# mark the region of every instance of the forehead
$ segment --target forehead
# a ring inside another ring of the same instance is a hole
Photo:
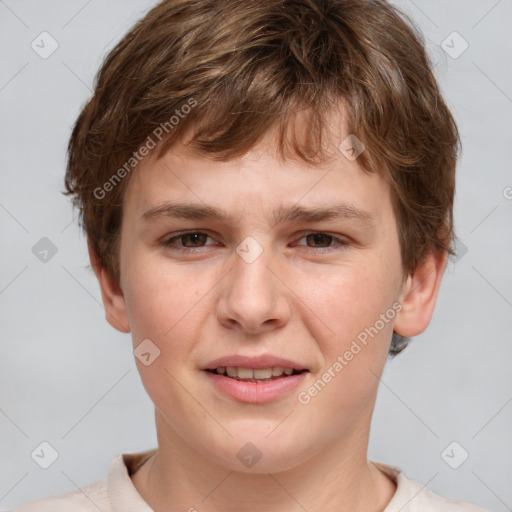
[[[358,140],[347,131],[345,109],[341,108],[329,118],[329,131],[323,133],[322,148],[323,159],[315,164],[308,163],[294,154],[287,157],[279,153],[275,130],[268,132],[262,140],[241,156],[224,161],[197,152],[189,144],[193,136],[193,131],[175,143],[161,156],[155,150],[139,163],[128,185],[123,202],[123,210],[145,220],[158,217],[158,212],[166,209],[169,214],[176,216],[214,219],[225,222],[231,217],[235,220],[261,211],[271,220],[312,220],[315,215],[320,219],[338,215],[369,222],[390,204],[388,184],[376,173],[369,173],[362,169],[353,153],[366,148],[358,146]],[[307,137],[306,117],[297,116],[296,121],[288,126],[300,143],[301,137]],[[331,213],[325,211],[328,206]]]
[[[354,162],[349,161],[340,153],[339,157],[325,164],[314,166],[297,161],[282,161],[276,158],[271,151],[263,151],[264,147],[259,147],[240,158],[222,162],[191,155],[186,149],[177,146],[158,160],[143,162],[125,194],[124,213],[133,222],[146,225],[171,219],[180,219],[190,221],[211,221],[220,224],[235,224],[244,221],[258,227],[289,223],[309,223],[338,220],[364,227],[373,227],[390,214],[391,209],[388,186],[379,175],[365,172]]]

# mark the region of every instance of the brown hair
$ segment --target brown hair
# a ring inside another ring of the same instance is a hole
[[[117,284],[120,278],[118,255],[123,195],[131,173],[147,150],[157,145],[159,157],[190,128],[194,128],[190,146],[198,152],[219,160],[240,156],[253,147],[271,129],[278,129],[276,143],[281,155],[293,155],[313,164],[321,160],[328,116],[340,101],[347,105],[349,131],[367,146],[357,161],[367,172],[378,172],[389,182],[398,225],[403,271],[408,276],[431,251],[451,251],[455,170],[460,142],[455,122],[442,98],[426,54],[422,36],[405,14],[382,0],[164,0],[147,13],[106,56],[95,80],[94,92],[77,119],[69,143],[65,187],[80,211],[80,221],[99,260]],[[288,130],[298,111],[307,116],[308,132],[300,140]],[[405,346],[406,340],[394,335],[390,354],[397,354]]]

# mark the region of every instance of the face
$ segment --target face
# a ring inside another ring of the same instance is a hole
[[[212,462],[236,471],[262,472],[262,465],[247,465],[242,456],[262,453],[265,471],[280,471],[300,465],[328,449],[337,454],[358,444],[364,450],[380,374],[385,363],[403,286],[398,235],[388,185],[376,174],[367,174],[340,152],[328,163],[316,166],[292,160],[282,161],[275,157],[268,139],[241,158],[222,163],[195,156],[183,145],[174,146],[162,159],[146,158],[131,179],[124,198],[120,251],[122,305],[115,314],[124,316],[132,333],[134,349],[144,341],[144,356],[136,360],[143,384],[156,407],[159,439],[191,449]],[[221,373],[227,371],[238,377],[269,379],[271,367],[275,374],[270,382],[241,381]],[[289,377],[281,368],[294,369]]]

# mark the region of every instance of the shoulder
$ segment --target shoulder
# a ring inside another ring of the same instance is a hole
[[[154,454],[155,449],[144,452],[118,455],[112,459],[106,480],[98,481],[76,490],[63,494],[34,501],[25,504],[10,512],[110,512],[114,510],[137,510],[143,512],[151,512],[151,510],[138,493],[131,480],[130,475],[150,457]]]
[[[99,509],[103,512],[111,512],[111,509],[108,497],[107,486],[105,481],[98,481],[80,489],[56,496],[33,501],[13,510],[12,512],[98,512]]]
[[[486,510],[466,502],[444,498],[426,488],[425,486],[413,480],[407,478],[399,468],[381,463],[373,462],[375,465],[396,483],[397,487],[395,494],[390,502],[383,512],[490,512]]]
[[[411,512],[490,512],[467,502],[444,498],[425,488],[423,486],[416,482],[408,480],[412,490],[419,494],[416,495],[416,503],[410,508]]]

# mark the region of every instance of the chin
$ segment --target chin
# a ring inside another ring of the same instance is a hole
[[[234,437],[227,442],[225,437],[223,445],[217,440],[208,447],[204,447],[204,454],[215,463],[229,470],[249,474],[258,474],[277,473],[290,470],[307,461],[313,454],[312,446],[304,446],[304,440],[298,435],[283,433],[284,435],[278,436],[274,433],[268,434],[268,429],[262,429],[259,433],[253,426],[251,435],[243,431],[230,430]],[[217,447],[214,452],[210,447]],[[298,428],[294,432],[301,432]]]

